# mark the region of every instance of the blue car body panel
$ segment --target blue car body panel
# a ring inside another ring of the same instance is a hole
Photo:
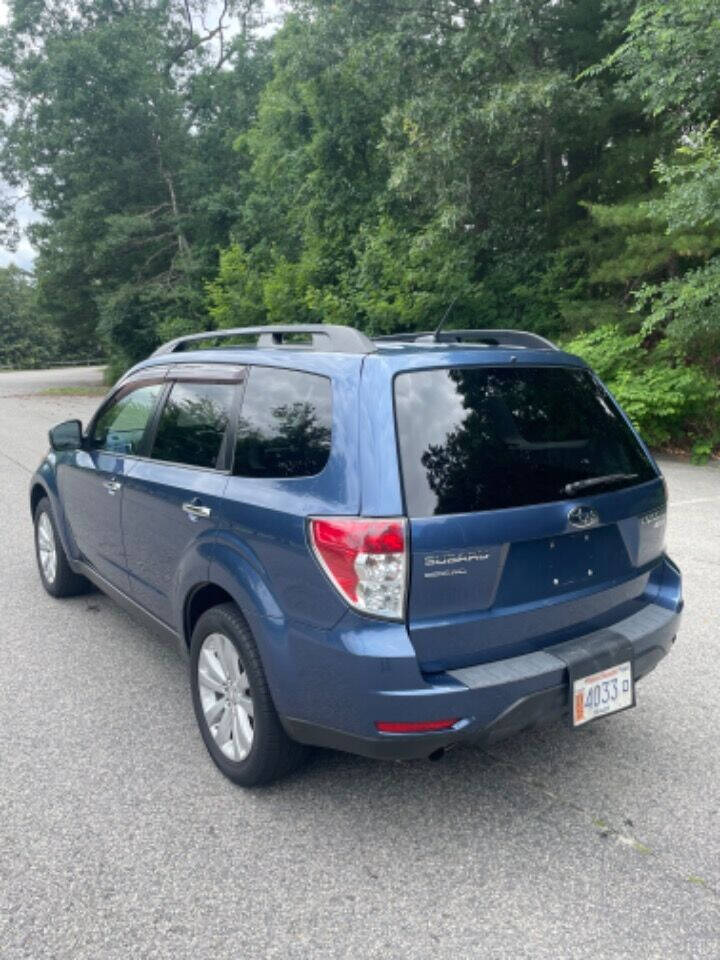
[[[135,460],[126,476],[122,492],[122,519],[130,597],[163,622],[174,626],[178,621],[177,612],[182,606],[188,582],[207,581],[221,507],[229,478],[222,473],[145,460]],[[183,503],[192,501],[198,494],[212,511],[210,521],[197,522],[182,511]]]
[[[108,452],[79,450],[68,454],[59,455],[56,470],[59,497],[63,504],[66,530],[72,540],[77,555],[83,554],[101,576],[123,591],[129,587],[121,521],[122,498],[121,491],[111,495],[105,485],[115,479],[122,480],[132,465],[132,461]]]
[[[407,518],[410,541],[407,613],[400,623],[374,618],[349,607],[331,584],[309,545],[307,520],[312,517],[407,517],[392,388],[396,375],[412,370],[468,366],[585,368],[583,360],[557,351],[390,345],[365,356],[273,349],[211,349],[153,357],[127,372],[119,386],[157,370],[162,378],[202,365],[265,366],[316,373],[332,380],[332,444],[327,465],[314,477],[256,478],[88,450],[49,454],[32,480],[35,497],[40,487],[50,498],[64,548],[77,570],[109,583],[188,645],[187,610],[195,591],[210,584],[226,592],[241,609],[257,642],[275,705],[289,733],[302,741],[378,756],[423,756],[442,746],[472,737],[493,738],[567,711],[568,672],[561,655],[565,644],[596,642],[599,648],[611,637],[622,636],[632,649],[638,677],[653,668],[674,642],[682,608],[680,574],[664,553],[665,490],[661,475],[629,487],[514,508]],[[419,735],[379,734],[375,721],[430,721],[439,717],[458,717],[453,730]],[[593,508],[599,521],[588,531],[568,531],[568,511],[577,506]],[[209,522],[194,522],[183,513],[183,503],[200,496],[212,511]],[[441,576],[442,566],[463,563],[464,576]],[[108,496],[104,483],[111,477],[123,481],[117,496]]]

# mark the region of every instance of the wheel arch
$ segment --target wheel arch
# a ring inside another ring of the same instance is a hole
[[[179,647],[184,658],[189,655],[192,632],[201,615],[218,604],[232,603],[244,620],[256,645],[276,707],[282,716],[286,713],[286,700],[290,692],[287,687],[287,654],[288,648],[287,625],[284,617],[268,617],[250,592],[236,581],[227,581],[221,568],[210,572],[221,575],[195,585],[187,592],[183,606],[183,620],[180,626]]]
[[[189,650],[193,630],[199,619],[207,610],[224,603],[233,603],[244,617],[242,609],[235,598],[225,588],[214,582],[209,581],[197,584],[189,591],[185,599],[183,611],[183,639],[186,650]]]
[[[31,514],[34,519],[35,512],[40,501],[44,498],[50,498],[47,490],[42,483],[37,480],[34,480],[31,487],[30,494],[30,504]]]

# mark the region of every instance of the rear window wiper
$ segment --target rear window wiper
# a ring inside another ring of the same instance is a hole
[[[576,481],[568,483],[563,487],[563,492],[569,495],[592,487],[610,485],[619,482],[632,480],[638,477],[638,473],[615,473]]]

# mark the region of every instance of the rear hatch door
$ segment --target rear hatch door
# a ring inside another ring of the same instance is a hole
[[[411,636],[423,669],[434,671],[509,657],[594,629],[635,610],[642,601],[650,573],[663,554],[665,489],[654,465],[610,396],[590,371],[576,366],[534,366],[515,363],[415,370],[397,375],[394,386],[398,435],[406,508],[410,520],[411,552],[408,616]]]

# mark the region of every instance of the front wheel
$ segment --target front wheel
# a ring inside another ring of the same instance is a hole
[[[74,573],[71,568],[57,532],[49,501],[45,496],[37,504],[34,516],[35,540],[36,557],[40,576],[43,586],[50,595],[57,598],[75,596],[88,591],[89,583],[86,578]]]
[[[193,703],[199,728],[210,755],[221,771],[236,784],[248,787],[268,783],[287,774],[300,765],[308,750],[287,736],[274,707],[261,661],[252,634],[235,604],[227,603],[210,609],[200,617],[192,635],[190,665]]]

